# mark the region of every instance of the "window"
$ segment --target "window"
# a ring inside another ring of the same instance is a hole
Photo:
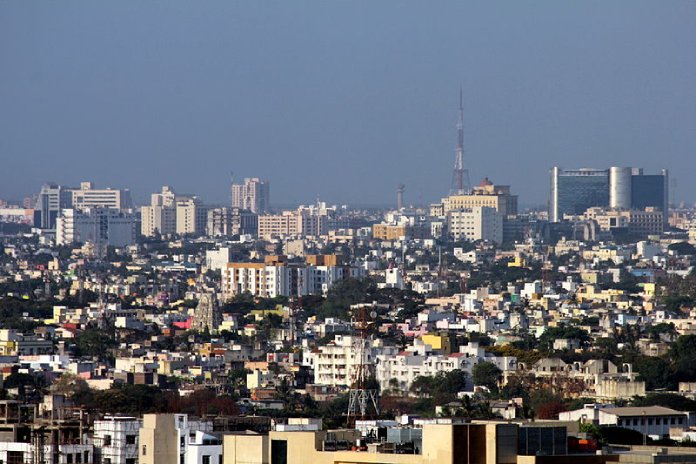
[[[126,458],[126,464],[136,464],[136,459],[134,458]]]
[[[73,454],[71,453],[67,453],[66,456],[66,460],[67,464],[73,464]]]
[[[223,457],[224,456],[220,455],[218,457],[218,464],[223,464]]]
[[[210,464],[210,455],[203,455],[202,458],[202,464]]]
[[[104,435],[103,442],[103,446],[111,446],[112,440],[112,439],[111,435]]]
[[[84,451],[84,463],[89,463],[89,451]]]
[[[126,438],[126,444],[127,444],[131,445],[136,444],[136,435],[127,435]]]
[[[142,448],[142,455],[145,456],[147,455],[147,449],[146,445],[143,445]]]
[[[76,464],[81,464],[82,462],[82,455],[78,452],[76,453],[75,454]]]

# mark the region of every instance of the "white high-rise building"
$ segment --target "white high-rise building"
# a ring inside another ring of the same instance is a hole
[[[191,197],[177,197],[176,202],[176,234],[204,234],[207,222],[207,209],[197,197],[193,196]]]
[[[122,247],[135,243],[137,219],[135,215],[130,213],[125,213],[115,209],[105,208],[89,208],[82,211],[75,209],[64,209],[56,222],[56,244],[61,245],[90,242],[102,246]]]
[[[81,182],[79,189],[71,189],[72,203],[72,207],[76,209],[97,208],[129,209],[132,208],[132,203],[129,190],[111,189],[95,189],[93,182]]]
[[[243,184],[233,184],[231,187],[232,203],[232,207],[249,210],[254,213],[259,214],[265,213],[269,210],[270,190],[270,185],[268,181],[263,181],[258,178],[245,178]]]
[[[468,240],[473,241],[482,240],[494,242],[500,244],[503,239],[503,215],[494,208],[478,206],[469,208],[450,211],[447,216],[449,234],[456,240]]]
[[[168,186],[163,186],[160,193],[151,194],[151,205],[141,207],[141,231],[142,235],[150,237],[158,233],[162,235],[170,235],[176,233],[176,195],[172,189]]]

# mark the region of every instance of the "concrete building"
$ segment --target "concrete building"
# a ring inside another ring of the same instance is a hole
[[[359,442],[362,434],[357,430],[323,430],[271,431],[268,435],[250,434],[224,435],[224,464],[256,463],[261,464],[303,464],[307,463],[320,464],[352,463],[373,464],[532,464],[540,463],[599,464],[618,461],[616,455],[567,455],[567,429],[563,427],[520,426],[513,423],[486,421],[474,423],[464,423],[454,419],[426,421],[421,428],[395,427],[387,429],[387,435],[382,442],[365,445]]]
[[[207,214],[208,210],[196,196],[188,197],[176,197],[176,233],[182,235],[200,235],[205,234],[207,222]]]
[[[260,215],[258,218],[258,238],[265,240],[269,240],[273,238],[280,237],[294,236],[298,235],[300,231],[296,213],[293,211],[284,211],[280,214],[272,215]]]
[[[137,219],[134,214],[122,212],[116,209],[106,208],[87,208],[83,210],[71,209],[64,209],[56,221],[56,245],[65,245],[90,242],[102,246],[124,247],[136,242]]]
[[[359,278],[364,275],[364,271],[361,267],[338,265],[336,260],[321,261],[313,260],[310,254],[306,264],[288,264],[286,257],[282,256],[267,256],[264,263],[228,263],[222,274],[222,289],[223,297],[230,298],[236,295],[247,292],[260,297],[272,298],[278,296],[297,296],[315,294],[325,294],[336,282],[350,277]]]
[[[54,229],[58,218],[64,209],[75,209],[80,211],[97,208],[108,208],[125,211],[133,207],[129,191],[116,189],[95,189],[92,182],[82,182],[79,188],[64,187],[57,184],[47,184],[43,186],[38,196],[37,202],[34,206],[34,226],[43,229]]]
[[[137,464],[138,458],[138,436],[142,421],[136,417],[107,416],[102,419],[94,421],[93,436],[97,462],[104,464]]]
[[[473,241],[482,240],[489,241],[500,244],[503,240],[503,214],[493,208],[484,206],[474,206],[476,207],[448,211],[447,216],[449,234],[455,240],[466,240]]]
[[[245,178],[243,184],[233,184],[231,187],[232,207],[250,211],[257,214],[263,214],[269,212],[270,194],[270,183],[267,181],[263,181],[258,178]]]
[[[56,184],[45,184],[41,189],[36,203],[34,207],[34,223],[35,227],[43,229],[55,229],[56,225],[56,221],[62,209],[71,207],[72,197],[70,190]]]
[[[314,384],[337,387],[347,387],[353,384],[357,371],[357,367],[362,363],[368,365],[374,365],[378,357],[392,357],[396,352],[396,348],[389,346],[384,346],[380,340],[362,340],[356,337],[347,335],[335,335],[334,341],[323,346],[319,346],[312,350],[307,349],[303,350],[303,364],[312,368],[314,372]],[[363,352],[362,362],[357,354]],[[364,348],[360,350],[360,343],[365,343]]]
[[[168,186],[163,186],[160,193],[151,194],[151,205],[141,207],[141,231],[142,235],[149,237],[159,234],[164,235],[171,235],[175,233],[177,228],[176,211],[176,195],[172,189]]]
[[[126,189],[95,189],[93,182],[81,182],[79,189],[70,189],[72,207],[81,210],[89,208],[111,208],[119,210],[129,209],[133,208],[130,191]]]
[[[431,205],[431,216],[446,216],[450,211],[475,208],[476,207],[486,207],[493,208],[504,217],[517,215],[518,199],[517,195],[511,195],[510,186],[504,185],[496,185],[486,178],[474,189],[471,194],[457,195],[451,195],[442,199],[440,204]]]
[[[257,235],[258,231],[258,215],[250,211],[237,208],[224,208],[212,208],[207,211],[207,216],[206,235],[211,236],[220,236],[227,237],[235,235]]]
[[[582,408],[577,410],[559,413],[559,420],[587,422],[599,425],[613,425],[634,430],[642,434],[656,438],[669,438],[671,429],[679,429],[684,430],[688,429],[688,413],[683,412],[660,406],[636,407],[615,407],[611,405],[593,404],[587,404]]]
[[[219,464],[221,460],[222,449],[221,444],[212,443],[217,439],[209,435],[212,431],[212,423],[208,421],[198,421],[190,420],[186,414],[144,414],[143,419],[143,424],[139,431],[138,441],[139,443],[138,464]]]
[[[599,226],[600,230],[618,233],[623,232],[635,237],[639,237],[644,238],[653,235],[661,235],[664,229],[664,216],[662,210],[652,207],[648,207],[643,210],[604,209],[597,207],[590,208],[582,215],[586,219],[594,220]]]

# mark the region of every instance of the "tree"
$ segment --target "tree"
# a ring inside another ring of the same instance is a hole
[[[643,397],[638,397],[634,398],[631,405],[636,407],[655,406],[661,406],[680,411],[696,411],[696,401],[687,398],[681,395],[670,393],[653,393]]]
[[[84,356],[96,357],[103,359],[106,357],[110,349],[118,345],[113,338],[102,331],[94,328],[90,328],[80,333],[76,338],[77,356]]]
[[[673,251],[679,255],[696,255],[696,248],[691,244],[687,242],[677,242],[671,244],[667,247],[669,251]]]
[[[678,338],[676,342],[672,346],[669,352],[669,358],[672,360],[675,371],[675,376],[677,381],[687,381],[691,382],[696,380],[696,335],[686,335]]]
[[[90,388],[86,381],[77,375],[70,372],[65,372],[51,385],[51,390],[56,393],[64,395],[67,399],[79,401],[85,401],[84,396],[91,394]]]
[[[633,368],[640,374],[640,378],[646,382],[646,390],[652,390],[666,388],[671,389],[676,387],[674,380],[674,369],[665,359],[658,357],[638,356],[633,361]]]
[[[475,365],[472,371],[473,381],[475,385],[484,386],[488,388],[491,392],[496,393],[498,392],[498,385],[501,378],[502,372],[496,365],[490,362],[482,362]]]

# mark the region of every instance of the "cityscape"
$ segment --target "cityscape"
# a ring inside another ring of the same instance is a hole
[[[447,105],[433,104],[448,122],[437,130],[450,150],[429,155],[427,173],[407,161],[324,155],[312,166],[289,150],[267,156],[249,146],[212,163],[205,153],[142,156],[142,165],[105,152],[82,164],[65,155],[65,167],[52,164],[63,148],[58,142],[51,160],[23,158],[35,142],[0,128],[7,140],[0,148],[0,464],[417,464],[421,463],[514,464],[696,463],[696,198],[690,182],[693,144],[664,146],[664,152],[628,156],[548,156],[527,162],[523,172],[516,172],[516,160],[474,150],[479,104],[469,81],[461,79],[443,92],[450,95]],[[136,15],[148,31],[178,9],[189,26],[198,20],[214,37],[218,11],[224,27],[272,29],[238,2],[211,2],[206,11],[185,2],[133,4],[126,24],[140,37]],[[18,30],[69,13],[63,27],[92,28],[75,14],[122,13],[121,6],[83,2],[43,12],[37,1],[18,8],[0,3],[0,36],[28,47]],[[647,10],[693,41],[694,4],[673,1],[642,6],[622,20],[627,30],[654,23]],[[523,2],[560,18],[579,7]],[[25,66],[9,49],[0,45],[0,63]],[[64,121],[26,125],[46,136]],[[109,111],[94,98],[93,119]],[[52,58],[30,54],[29,63],[49,63]],[[196,103],[182,101],[181,112],[196,112]],[[280,112],[293,104],[290,98],[274,102]],[[314,15],[298,4],[278,8]],[[602,37],[597,53],[618,39]],[[630,139],[617,123],[615,141]],[[374,116],[366,106],[363,125],[371,125]],[[360,59],[348,52],[349,65],[360,66]],[[241,27],[232,20],[240,16],[252,22]],[[280,73],[282,65],[269,60],[268,68]],[[309,152],[315,140],[301,139]],[[345,13],[345,6],[321,6]],[[557,34],[545,25],[541,36]],[[270,5],[255,6],[270,16]],[[263,139],[283,136],[269,130]],[[473,3],[462,7],[482,14]],[[657,41],[662,29],[649,29]]]

